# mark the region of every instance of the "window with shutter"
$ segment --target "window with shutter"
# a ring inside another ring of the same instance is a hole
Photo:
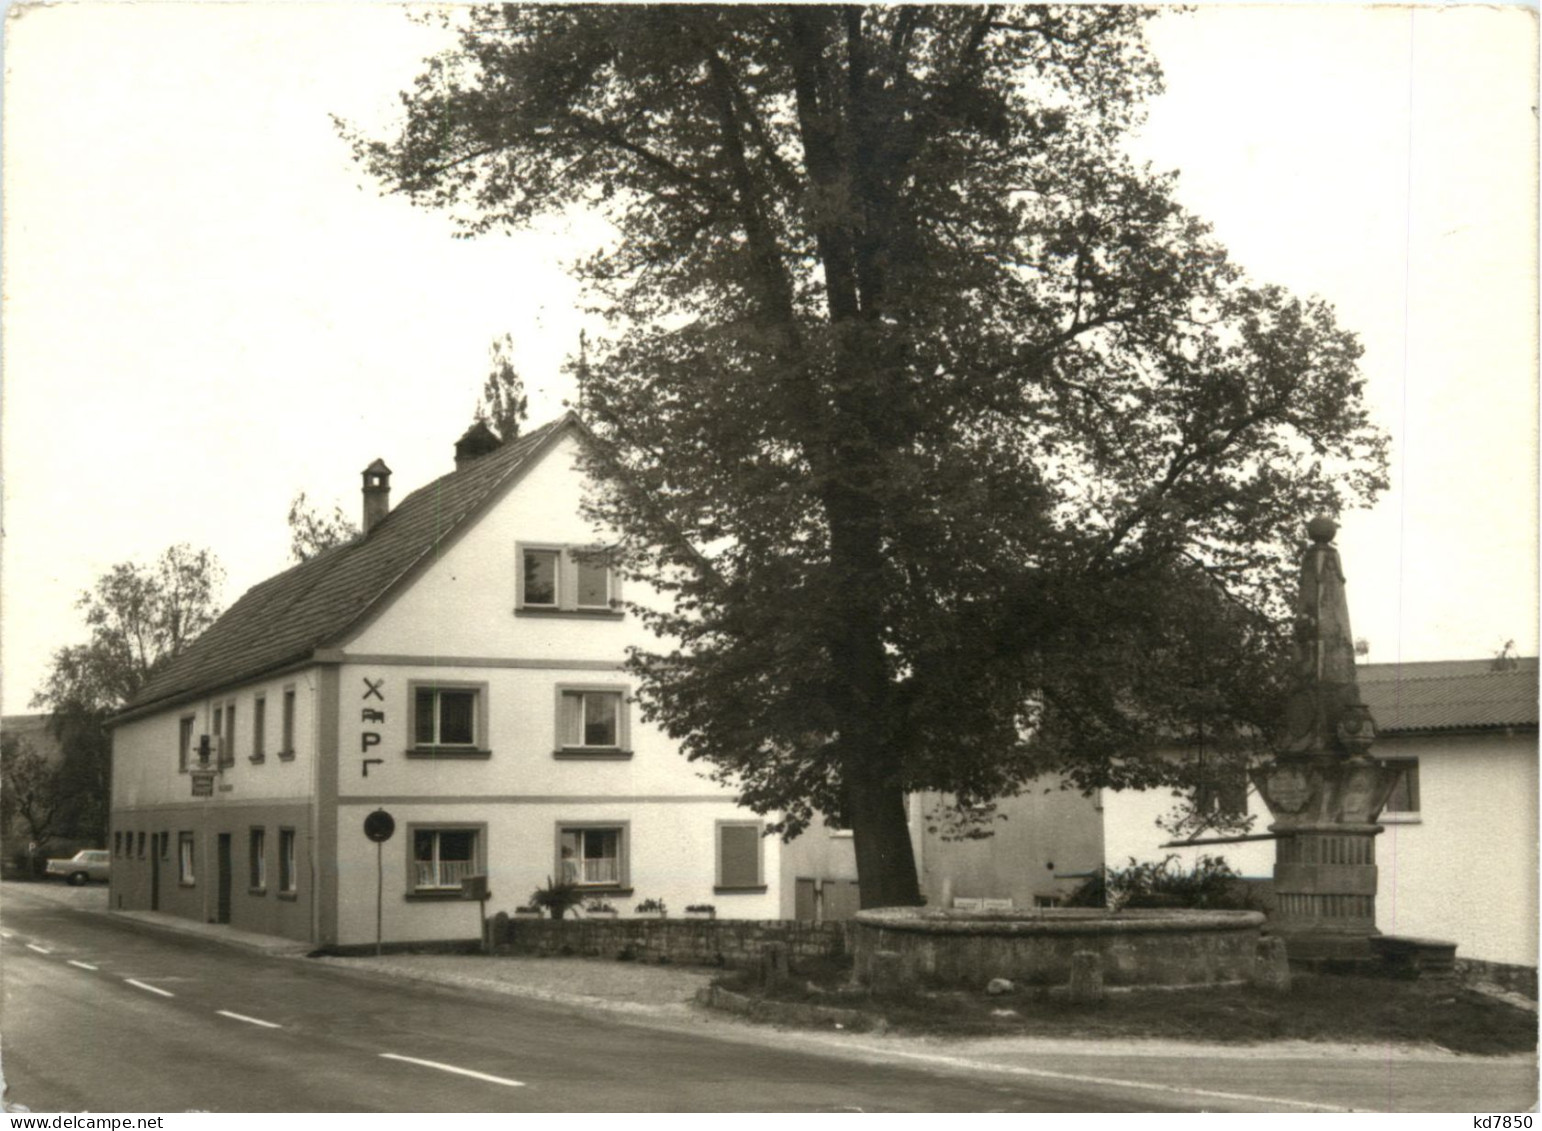
[[[765,890],[762,863],[762,827],[760,822],[721,822],[717,824],[718,871],[716,888],[720,892]]]

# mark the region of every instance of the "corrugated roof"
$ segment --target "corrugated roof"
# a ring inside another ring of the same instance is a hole
[[[419,563],[430,559],[448,535],[495,498],[504,487],[537,459],[567,426],[581,427],[571,413],[409,494],[365,536],[325,552],[253,587],[165,669],[154,676],[123,712],[136,713],[153,704],[215,690],[309,658],[316,649],[330,643],[361,618]]]
[[[1512,667],[1496,670],[1494,660],[1442,661],[1420,663],[1359,665],[1356,670],[1362,697],[1371,710],[1380,733],[1422,731],[1534,727],[1538,725],[1539,673],[1537,657],[1515,659]]]

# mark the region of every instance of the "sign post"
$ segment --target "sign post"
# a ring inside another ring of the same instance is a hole
[[[383,844],[393,836],[395,829],[395,819],[382,808],[373,812],[366,817],[364,823],[364,830],[366,837],[375,843],[377,848],[377,928],[376,955],[381,956],[383,947]]]

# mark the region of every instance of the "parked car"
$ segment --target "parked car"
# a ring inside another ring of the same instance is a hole
[[[44,875],[51,877],[62,877],[72,886],[84,885],[91,880],[108,881],[110,873],[110,853],[105,850],[82,850],[70,859],[48,859]]]

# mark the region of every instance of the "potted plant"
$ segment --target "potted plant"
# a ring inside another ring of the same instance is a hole
[[[533,906],[519,906],[514,909],[513,913],[513,917],[517,919],[523,919],[540,918],[542,915],[540,908]]]
[[[715,919],[715,907],[710,904],[698,904],[685,907],[686,918],[703,919]]]
[[[580,907],[586,897],[578,885],[567,882],[558,883],[548,876],[546,887],[535,889],[529,900],[529,904],[548,912],[553,919],[563,919],[568,910]]]
[[[594,900],[584,905],[583,910],[586,918],[615,919],[619,916],[616,908],[603,900]]]
[[[667,917],[667,911],[663,900],[657,899],[648,899],[636,905],[636,913],[639,918],[646,918],[663,919]]]

